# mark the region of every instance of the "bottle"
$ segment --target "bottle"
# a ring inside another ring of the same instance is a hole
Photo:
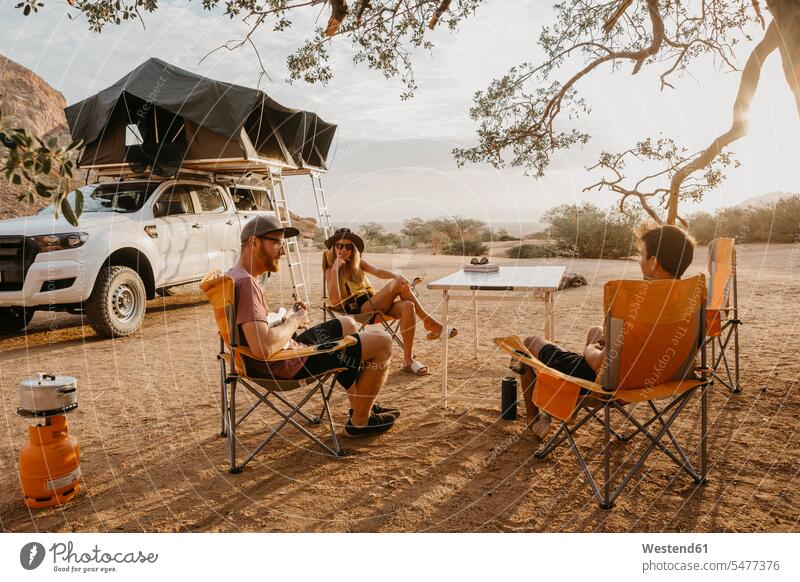
[[[513,377],[509,376],[503,379],[501,383],[501,403],[502,419],[512,421],[517,419],[517,379]]]

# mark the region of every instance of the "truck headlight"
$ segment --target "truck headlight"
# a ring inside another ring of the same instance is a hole
[[[72,232],[70,233],[65,233],[34,236],[29,238],[35,241],[39,248],[39,252],[44,252],[73,249],[82,246],[88,238],[88,233],[84,232]]]

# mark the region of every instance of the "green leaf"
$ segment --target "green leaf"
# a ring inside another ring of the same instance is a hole
[[[78,220],[75,214],[66,197],[64,197],[61,202],[60,207],[65,219],[74,226],[78,226]]]
[[[37,194],[41,197],[46,198],[50,198],[52,195],[52,189],[49,187],[41,183],[37,183],[35,186],[35,190]]]
[[[82,213],[84,205],[84,197],[83,192],[79,189],[74,190],[75,194],[75,212],[77,216],[80,216]]]

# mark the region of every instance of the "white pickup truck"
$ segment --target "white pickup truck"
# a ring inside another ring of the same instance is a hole
[[[36,310],[58,310],[82,314],[98,334],[108,337],[129,335],[138,329],[144,316],[146,301],[182,285],[200,280],[211,269],[225,270],[235,263],[240,249],[239,234],[244,223],[258,214],[275,214],[272,198],[267,187],[218,184],[203,179],[122,180],[89,185],[83,188],[84,208],[76,228],[61,217],[56,219],[52,205],[32,216],[0,221],[0,334],[24,330]]]

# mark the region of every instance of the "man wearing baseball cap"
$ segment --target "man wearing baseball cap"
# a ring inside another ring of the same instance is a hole
[[[270,326],[267,319],[268,307],[256,278],[264,273],[279,272],[281,258],[286,252],[284,239],[297,236],[300,231],[291,227],[284,227],[275,216],[258,216],[244,225],[241,235],[241,253],[239,261],[227,274],[234,279],[236,288],[236,317],[242,343],[246,345],[257,359],[244,357],[246,370],[249,376],[282,379],[299,379],[337,368],[346,368],[336,379],[347,391],[351,407],[350,417],[345,426],[345,433],[352,437],[368,436],[382,433],[390,429],[399,415],[399,410],[376,405],[375,400],[386,379],[392,346],[391,337],[383,331],[367,331],[357,332],[358,326],[352,318],[334,319],[297,333],[308,321],[307,306],[300,301],[279,324]],[[353,335],[357,340],[355,344],[337,352],[321,354],[269,363],[263,360],[280,351],[306,345],[314,345],[340,339],[346,335]]]

